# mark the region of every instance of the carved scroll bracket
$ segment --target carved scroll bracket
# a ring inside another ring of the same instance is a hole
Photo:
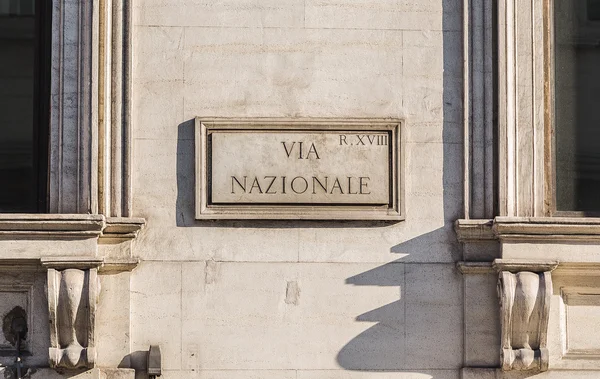
[[[49,362],[51,367],[69,369],[94,367],[96,359],[95,338],[95,323],[96,307],[100,287],[97,273],[98,267],[102,264],[102,260],[78,260],[67,262],[63,260],[55,261],[48,260],[42,263],[48,270],[48,299],[50,330]]]
[[[522,261],[498,259],[494,261],[494,266],[499,273],[498,290],[500,301],[502,340],[501,361],[503,370],[508,371],[512,370],[521,371],[533,370],[544,371],[548,370],[549,356],[547,345],[547,335],[552,286],[551,271],[557,267],[557,262]]]

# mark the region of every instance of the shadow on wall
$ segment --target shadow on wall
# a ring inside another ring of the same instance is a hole
[[[435,370],[458,370],[462,365],[462,294],[459,275],[452,264],[460,259],[460,249],[453,230],[453,222],[462,216],[462,30],[462,0],[443,0],[444,11],[442,28],[443,56],[443,92],[442,96],[443,106],[443,200],[444,226],[391,247],[391,252],[401,255],[400,259],[348,278],[345,284],[360,286],[399,286],[401,295],[397,301],[359,315],[356,320],[360,322],[375,322],[376,324],[349,341],[338,353],[337,362],[343,369],[365,371],[418,371],[428,378],[435,377]],[[193,119],[179,125],[177,152],[177,181],[176,224],[180,227],[295,228],[299,224],[293,221],[241,220],[197,221],[194,214],[195,164],[189,153],[195,151]],[[390,227],[390,222],[372,221],[348,221],[332,223],[308,221],[302,223],[301,228],[315,228]],[[429,97],[438,94],[436,79],[424,79],[422,103],[433,102]],[[451,256],[441,262],[433,262],[427,258],[437,251],[447,251]],[[454,294],[448,305],[444,303],[449,292]],[[410,222],[411,215],[407,214],[406,224]],[[426,105],[420,109],[430,109]]]
[[[401,290],[399,300],[357,316],[356,321],[377,323],[348,342],[338,353],[337,362],[345,369],[363,371],[405,371],[414,370],[437,377],[436,369],[456,370],[462,367],[462,327],[463,321],[461,279],[452,262],[460,260],[460,248],[453,229],[453,222],[462,216],[462,141],[459,137],[462,131],[462,33],[462,1],[444,0],[443,29],[442,37],[443,43],[443,192],[444,226],[432,231],[391,247],[391,253],[401,254],[402,258],[346,279],[346,284],[361,286],[398,286]],[[450,256],[446,262],[431,262],[425,258],[435,251],[449,251]],[[411,215],[407,213],[406,223],[410,222]],[[451,299],[446,298],[448,293],[453,294]]]

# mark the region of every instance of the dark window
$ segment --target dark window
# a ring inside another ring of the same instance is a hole
[[[0,212],[46,212],[49,105],[49,70],[50,55],[49,46],[50,8],[51,1],[43,0],[0,0]]]
[[[598,0],[587,0],[587,16],[588,20],[593,21],[600,21],[600,1]]]
[[[555,34],[555,131],[556,187],[556,207],[558,211],[578,211],[595,213],[600,211],[600,23],[591,20],[600,20],[600,0],[581,1],[563,0],[555,0],[554,14]]]

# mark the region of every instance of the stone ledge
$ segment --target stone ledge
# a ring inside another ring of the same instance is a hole
[[[541,261],[531,260],[509,259],[496,259],[492,262],[475,262],[463,261],[457,262],[457,269],[463,274],[490,274],[505,271],[513,272],[514,273],[523,271],[540,272],[551,272],[559,267],[559,262],[555,261]],[[579,273],[591,268],[597,269],[600,265],[576,265]],[[573,264],[567,264],[563,270],[565,271],[574,269]]]
[[[517,259],[495,259],[492,265],[498,272],[507,271],[512,273],[516,273],[525,271],[534,272],[551,272],[556,269],[560,262],[554,261],[523,260]]]
[[[99,236],[106,225],[104,216],[100,215],[59,214],[0,214],[0,236],[5,237],[9,237],[13,235],[17,237],[29,236],[36,237],[92,237]]]
[[[114,238],[122,240],[135,239],[138,233],[145,225],[145,220],[142,218],[109,217],[108,217],[105,221],[105,226],[102,232],[101,238]]]
[[[74,237],[87,238],[93,238],[97,237],[104,238],[134,239],[145,224],[145,220],[141,218],[107,217],[103,215],[65,214],[0,214],[0,238],[9,239],[12,235],[16,238],[30,237],[39,238],[70,238]]]
[[[0,270],[9,265],[14,265],[24,268],[29,267],[33,270],[36,266],[41,267],[40,258],[50,261],[63,259],[70,264],[78,259],[97,260],[103,262],[102,266],[107,266],[104,270],[114,272],[129,271],[138,264],[131,256],[131,245],[130,241],[136,238],[138,233],[145,225],[145,220],[141,218],[106,217],[102,215],[72,214],[0,214]],[[112,245],[116,248],[111,251],[111,247],[106,245]],[[119,253],[113,254],[116,249]],[[102,249],[98,248],[103,245]]]
[[[461,261],[457,263],[457,268],[461,274],[488,274],[497,273],[491,262],[473,262]]]
[[[74,379],[135,379],[135,371],[131,369],[101,368],[96,368],[89,370],[78,370],[64,374],[53,369],[49,368],[30,368],[24,367],[25,375],[23,377],[33,379],[59,379],[68,377]],[[14,371],[9,367],[0,367],[0,375],[6,378],[16,378]]]
[[[103,274],[111,274],[123,272],[130,272],[138,266],[140,259],[136,258],[124,259],[106,259],[87,257],[68,256],[66,257],[44,257],[37,259],[0,259],[0,272],[44,272],[49,268],[53,268],[59,270],[71,268],[78,269],[98,268],[98,271]]]
[[[473,220],[466,220],[462,219],[455,222],[455,228],[459,241],[466,242],[493,240],[534,241],[600,241],[600,218],[545,217],[497,217],[493,219]]]

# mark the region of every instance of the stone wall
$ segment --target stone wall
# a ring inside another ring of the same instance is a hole
[[[131,280],[131,326],[132,352],[146,350],[151,343],[162,345],[164,378],[284,378],[314,379],[369,378],[458,378],[463,360],[463,282],[455,266],[461,252],[451,223],[462,216],[462,0],[377,0],[360,2],[353,0],[231,0],[212,2],[193,0],[146,0],[135,2],[133,39],[133,216],[146,218],[147,226],[134,243],[134,255],[142,259]],[[406,119],[403,147],[405,158],[405,221],[395,223],[330,221],[194,221],[194,121],[195,117],[333,117],[337,118],[388,117]]]

